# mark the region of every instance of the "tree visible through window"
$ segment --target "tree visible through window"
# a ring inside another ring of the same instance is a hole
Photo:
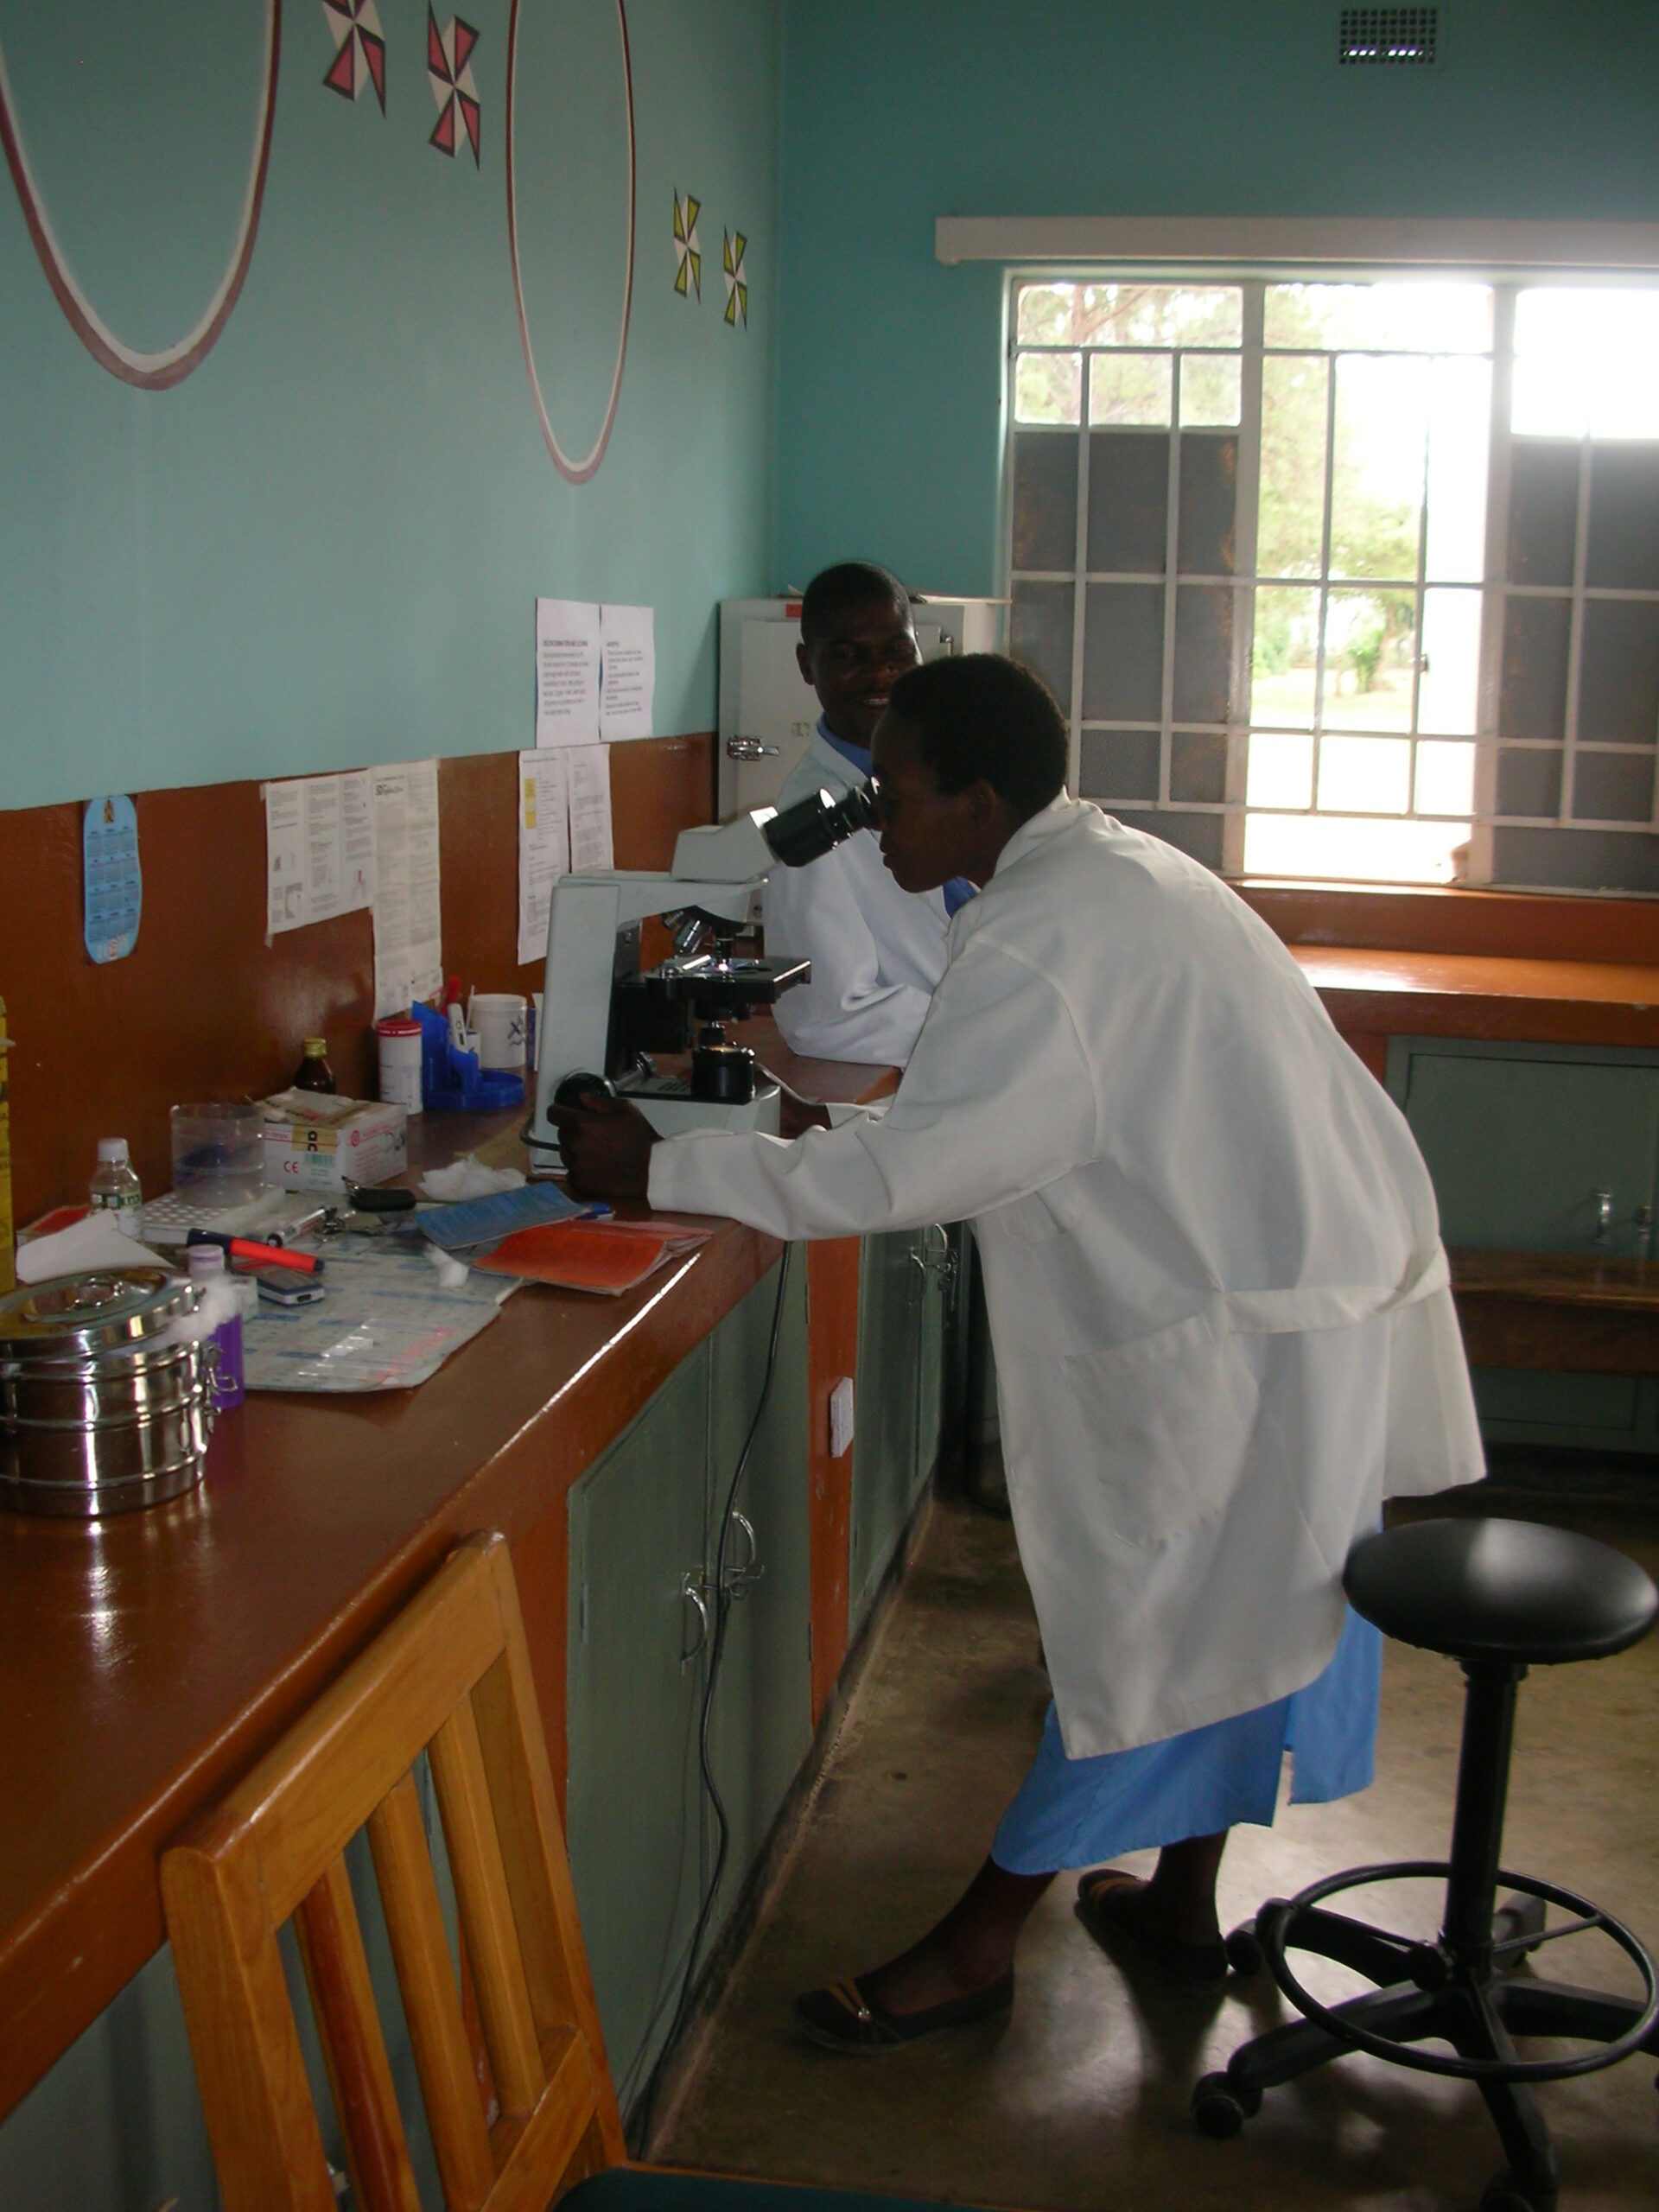
[[[1651,823],[1659,683],[1659,396],[1651,373],[1659,302],[1652,293],[1506,289],[1456,279],[1363,283],[1154,283],[1100,278],[1016,283],[1011,372],[1013,649],[1043,673],[1071,714],[1081,790],[1229,872],[1440,881],[1464,872],[1476,822],[1531,828]],[[1651,518],[1652,560],[1623,540],[1616,582],[1584,557],[1595,480],[1603,538],[1633,499]],[[1535,578],[1538,513],[1565,499],[1573,543]],[[1605,636],[1624,657],[1614,677],[1584,655]],[[1596,701],[1610,679],[1624,702],[1598,734]],[[1617,811],[1586,812],[1585,790],[1611,795]],[[1629,753],[1614,770],[1590,759],[1590,747]],[[1594,459],[1608,439],[1638,442],[1609,461]],[[1476,739],[1488,740],[1483,795]]]

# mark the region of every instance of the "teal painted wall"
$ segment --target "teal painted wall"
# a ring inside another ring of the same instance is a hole
[[[1448,0],[1443,60],[1433,71],[1338,68],[1336,0],[1196,0],[1152,8],[1116,0],[788,1],[779,209],[785,284],[779,359],[777,576],[799,582],[828,560],[864,552],[931,591],[977,594],[997,588],[1003,279],[991,266],[941,268],[934,259],[933,222],[939,214],[1406,214],[1659,219],[1659,12],[1643,0]]]
[[[213,353],[172,391],[137,391],[93,362],[49,291],[8,175],[0,191],[0,805],[531,744],[533,599],[543,593],[655,606],[659,732],[714,726],[715,603],[767,582],[781,21],[777,0],[629,0],[638,165],[635,281],[626,372],[611,445],[590,483],[567,483],[543,448],[520,349],[507,251],[504,150],[509,0],[474,0],[461,11],[482,34],[472,64],[483,111],[482,168],[428,147],[437,109],[426,74],[426,0],[377,0],[388,54],[388,113],[323,87],[334,47],[320,0],[288,0],[264,214],[245,289]],[[193,322],[226,264],[253,143],[263,6],[245,0],[0,0],[0,34],[18,122],[67,257],[103,318],[135,346],[162,346]],[[612,0],[525,0],[518,114],[521,248],[531,327],[561,439],[588,443],[608,387],[620,298],[620,53]],[[702,302],[672,294],[671,196],[676,185],[701,199]],[[722,324],[721,224],[747,234],[748,328]]]

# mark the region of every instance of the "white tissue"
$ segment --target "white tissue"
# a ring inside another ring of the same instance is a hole
[[[157,1266],[175,1272],[174,1263],[118,1230],[106,1210],[95,1210],[67,1228],[20,1246],[16,1255],[16,1272],[19,1281],[29,1283],[99,1268]]]
[[[523,1186],[527,1178],[517,1169],[493,1169],[484,1166],[473,1154],[467,1154],[446,1168],[430,1171],[423,1176],[420,1187],[423,1195],[432,1199],[454,1202],[483,1197]]]
[[[429,1243],[424,1247],[426,1259],[435,1268],[440,1288],[447,1290],[459,1289],[466,1281],[468,1271],[466,1263],[434,1244]]]

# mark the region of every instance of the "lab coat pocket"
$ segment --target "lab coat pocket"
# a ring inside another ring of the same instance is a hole
[[[1107,1535],[1128,1544],[1148,1546],[1169,1541],[1229,1506],[1243,1476],[1256,1422],[1258,1382],[1221,1316],[1201,1313],[1150,1336],[1103,1352],[1068,1356],[1065,1367],[1084,1433],[1092,1448]]]

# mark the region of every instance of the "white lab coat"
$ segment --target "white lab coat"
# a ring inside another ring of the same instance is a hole
[[[1293,959],[1242,899],[1172,848],[1064,797],[1016,832],[988,887],[953,918],[950,962],[891,1109],[795,1141],[705,1132],[655,1147],[649,1193],[657,1207],[731,1215],[782,1237],[835,1236],[971,1217],[983,1261],[1010,1496],[1068,1756],[1132,1747],[1257,1707],[1307,1684],[1331,1659],[1344,1614],[1339,1578],[1351,1544],[1377,1524],[1383,1495],[1436,1491],[1479,1476],[1481,1449],[1429,1179],[1402,1116],[1340,1039]]]
[[[863,830],[802,869],[775,868],[762,891],[766,953],[810,958],[811,980],[781,995],[773,1008],[779,1032],[794,1052],[810,1057],[903,1066],[908,1059],[945,963],[948,923],[942,892],[912,895],[899,889],[884,867],[874,833]],[[825,786],[840,794],[863,780],[848,760],[816,733],[804,756],[784,784],[780,809]]]

